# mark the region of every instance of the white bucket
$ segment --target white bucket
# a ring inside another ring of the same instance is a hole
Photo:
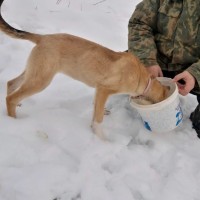
[[[181,108],[179,96],[178,89],[177,85],[172,81],[172,79],[164,77],[160,77],[156,79],[162,83],[162,85],[170,86],[170,94],[168,98],[158,103],[149,105],[142,105],[135,103],[133,99],[132,101],[130,98],[130,103],[132,107],[136,109],[140,115],[143,121],[145,127],[149,130],[153,132],[157,132],[157,133],[170,131],[174,129],[181,124],[183,117],[182,109]]]

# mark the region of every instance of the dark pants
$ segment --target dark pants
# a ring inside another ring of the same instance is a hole
[[[195,110],[191,113],[190,118],[190,119],[192,122],[193,127],[196,131],[199,138],[200,138],[200,94],[196,93],[195,91],[191,91],[191,94],[193,94],[197,96],[198,105],[197,106]],[[180,72],[163,71],[163,76],[166,77],[175,78],[173,77],[180,73]]]

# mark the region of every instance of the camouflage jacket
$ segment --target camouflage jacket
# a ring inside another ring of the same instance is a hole
[[[195,77],[199,86],[200,86],[200,0],[144,0],[138,4],[132,16],[129,21],[129,37],[128,39],[129,51],[137,55],[147,67],[153,65],[159,65],[163,70],[172,71],[180,71],[187,70]]]

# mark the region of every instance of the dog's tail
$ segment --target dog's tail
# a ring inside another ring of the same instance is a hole
[[[31,33],[24,31],[16,29],[8,24],[2,17],[1,12],[1,8],[3,1],[4,0],[0,0],[0,30],[11,37],[19,39],[29,40],[33,42],[34,43],[39,43],[40,40],[42,35]]]

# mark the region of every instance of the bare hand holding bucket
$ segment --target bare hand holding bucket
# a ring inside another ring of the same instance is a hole
[[[176,82],[179,90],[179,93],[184,96],[186,95],[194,88],[195,84],[195,78],[187,71],[185,71],[179,74],[174,77],[173,81]],[[183,84],[178,81],[180,81],[183,80],[184,82],[184,84]]]
[[[150,73],[153,78],[159,77],[163,77],[163,74],[161,69],[159,65],[155,65],[147,67],[148,72]]]

